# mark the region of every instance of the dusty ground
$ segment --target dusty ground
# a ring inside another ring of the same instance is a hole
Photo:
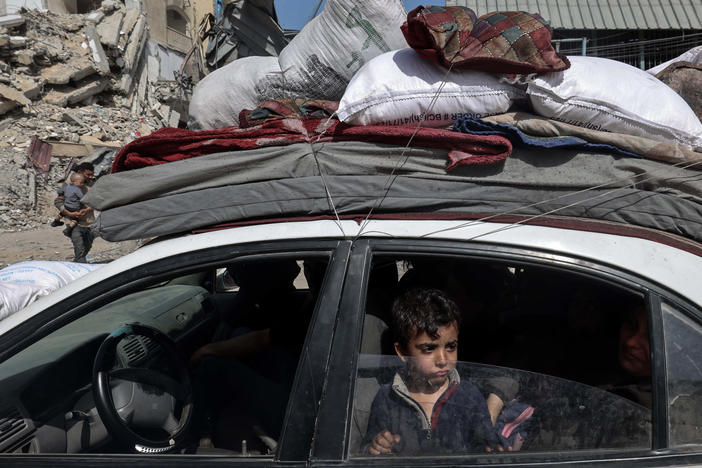
[[[0,269],[10,264],[26,260],[50,260],[73,261],[73,249],[70,240],[61,233],[63,227],[48,227],[35,230],[18,232],[0,232]],[[105,262],[126,254],[134,250],[138,245],[136,241],[113,243],[99,238],[94,241],[92,250],[88,255],[88,260],[94,263]]]

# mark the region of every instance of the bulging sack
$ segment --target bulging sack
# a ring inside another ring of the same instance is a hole
[[[283,80],[277,57],[264,57],[255,56],[238,59],[211,73],[199,82],[194,89],[189,108],[189,128],[207,130],[239,125],[239,113],[245,109],[252,109],[265,100],[281,97],[284,92]]]
[[[526,93],[518,87],[499,80],[499,75],[473,70],[451,70],[448,75],[446,69],[423,58],[410,47],[384,54],[371,60],[352,78],[340,102],[338,116],[340,120],[357,125],[384,124],[389,125],[417,125],[420,121],[426,127],[442,127],[450,125],[460,117],[478,118],[506,112],[516,100],[526,100]]]
[[[54,261],[27,261],[14,264],[0,270],[0,320],[25,307],[40,297],[46,295],[91,271],[101,267],[101,264],[88,264]]]
[[[640,136],[663,141],[668,141],[693,147],[702,145],[702,124],[686,102],[673,90],[649,73],[624,63],[604,58],[581,56],[569,56],[571,66],[568,70],[540,75],[528,83],[527,94],[536,114],[588,128]]]
[[[406,43],[400,28],[406,18],[406,13],[401,0],[366,0],[362,2],[355,0],[327,0],[323,11],[303,28],[300,32],[281,52],[279,58],[280,67],[284,72],[288,88],[292,92],[297,92],[298,96],[313,99],[340,100],[347,84],[356,71],[370,59],[388,51],[406,47]]]

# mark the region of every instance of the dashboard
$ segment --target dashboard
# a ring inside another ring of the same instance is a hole
[[[170,336],[177,343],[184,339],[201,324],[213,318],[208,302],[208,292],[202,287],[190,285],[162,285],[125,296],[79,318],[37,341],[0,365],[0,453],[59,453],[88,452],[98,448],[109,453],[111,440],[96,410],[92,390],[92,377],[93,363],[99,347],[108,334],[127,323],[139,323],[156,328]],[[114,367],[145,367],[158,366],[163,353],[159,345],[142,336],[128,336],[119,343]],[[112,382],[112,388],[114,399],[137,398],[143,393],[135,391],[136,382]]]

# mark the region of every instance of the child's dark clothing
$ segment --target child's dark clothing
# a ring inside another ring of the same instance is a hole
[[[405,382],[400,374],[396,374],[392,384],[383,385],[377,394],[372,404],[367,431],[362,446],[366,453],[373,438],[383,430],[387,430],[392,434],[400,435],[401,440],[392,450],[402,454],[453,453],[484,452],[487,445],[493,447],[497,442],[485,399],[477,388],[467,380],[461,381],[458,373],[454,368],[449,375],[449,386],[436,402],[430,420],[423,410],[420,404],[410,397]]]

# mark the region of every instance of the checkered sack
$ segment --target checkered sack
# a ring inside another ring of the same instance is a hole
[[[420,6],[408,13],[408,18],[401,28],[409,45],[426,58],[447,67],[459,67],[499,73],[520,74],[542,73],[565,70],[570,66],[568,59],[554,50],[551,43],[552,30],[545,19],[538,14],[532,14],[520,11],[492,12],[479,17],[470,8],[460,7]]]

